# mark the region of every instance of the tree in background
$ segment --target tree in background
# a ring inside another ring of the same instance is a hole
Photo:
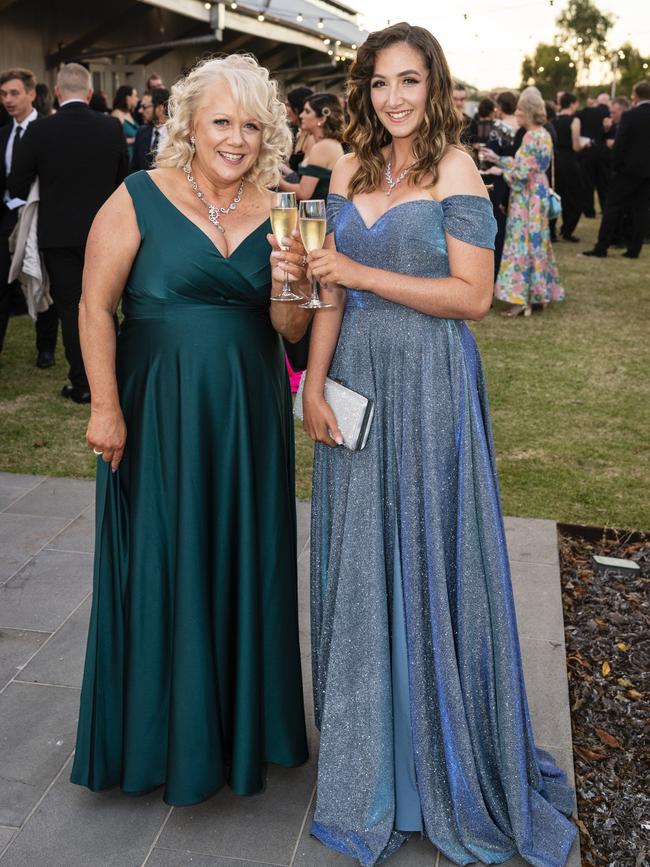
[[[560,15],[556,21],[558,29],[558,44],[574,56],[579,78],[586,77],[591,62],[598,58],[608,57],[607,36],[614,22],[613,18],[600,11],[596,5],[589,0],[569,0],[567,7]]]
[[[618,72],[617,93],[619,95],[630,97],[633,85],[637,82],[650,76],[650,58],[642,56],[639,51],[629,43],[626,43],[618,50],[616,67]]]
[[[559,90],[573,91],[576,82],[577,72],[575,64],[570,55],[555,45],[541,43],[537,45],[533,55],[524,57],[522,64],[522,85],[534,84],[541,92],[545,98],[552,99]]]

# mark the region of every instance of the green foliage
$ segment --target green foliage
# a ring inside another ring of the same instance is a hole
[[[634,85],[641,80],[650,78],[650,57],[644,56],[633,46],[629,42],[619,48],[617,66],[618,70],[617,89],[617,95],[624,96],[631,98],[632,89]]]
[[[571,57],[568,53],[554,45],[542,43],[538,44],[532,57],[526,56],[522,64],[522,86],[533,84],[538,87],[544,97],[548,99],[553,99],[559,90],[568,91],[573,91],[575,85],[577,72]]]
[[[614,22],[614,18],[600,11],[596,5],[589,0],[569,0],[567,7],[560,15],[557,20],[559,43],[566,50],[574,54],[579,72],[583,72],[587,70],[593,60],[607,53],[607,35]]]

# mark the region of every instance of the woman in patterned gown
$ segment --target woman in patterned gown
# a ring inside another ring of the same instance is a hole
[[[323,283],[323,297],[335,306],[315,316],[304,398],[304,424],[315,445],[311,546],[312,642],[316,720],[321,732],[317,801],[312,833],[328,846],[370,867],[392,854],[412,832],[419,832],[456,864],[502,862],[518,853],[536,867],[559,867],[565,863],[577,829],[565,816],[572,808],[571,793],[549,755],[536,749],[526,699],[483,373],[477,347],[465,319],[480,320],[490,309],[493,281],[492,250],[496,226],[485,187],[470,156],[460,146],[461,121],[453,109],[451,76],[440,46],[426,29],[399,24],[368,36],[351,70],[349,137],[354,151],[334,168],[328,205],[331,230],[324,249],[310,254],[311,272]],[[336,419],[323,394],[327,374],[375,401],[375,414],[366,448],[355,453],[342,447]]]
[[[516,118],[526,130],[522,143],[515,156],[498,157],[492,150],[484,149],[481,154],[483,159],[496,163],[484,174],[503,176],[510,189],[507,223],[503,253],[494,291],[495,297],[512,305],[504,314],[510,317],[522,314],[529,316],[534,304],[542,310],[550,301],[563,301],[565,296],[551,242],[549,220],[549,185],[547,175],[553,152],[553,145],[550,135],[544,128],[546,113],[544,102],[536,88],[525,88],[517,103]]]

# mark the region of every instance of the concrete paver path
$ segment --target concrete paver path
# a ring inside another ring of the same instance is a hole
[[[172,809],[162,802],[159,791],[133,799],[115,790],[97,795],[69,783],[91,593],[94,525],[93,482],[0,473],[0,867],[251,867],[321,867],[353,865],[353,860],[329,851],[308,835],[315,791],[317,740],[311,708],[308,601],[309,504],[298,502],[301,640],[312,759],[300,769],[270,768],[265,793],[241,799],[224,789],[203,805]],[[511,518],[506,525],[526,682],[537,744],[551,752],[573,780],[572,750],[556,530],[552,521]],[[414,836],[389,862],[393,867],[447,867],[450,863],[429,844]],[[580,867],[580,853],[576,842],[568,867]],[[506,862],[511,867],[525,864],[518,858]]]

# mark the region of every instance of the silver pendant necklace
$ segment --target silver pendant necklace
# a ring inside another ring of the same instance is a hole
[[[409,172],[412,167],[413,163],[408,166],[400,173],[396,179],[393,179],[392,172],[392,155],[386,165],[384,175],[385,173],[385,178],[388,188],[385,194],[389,197],[392,193],[394,188],[407,177]]]
[[[191,163],[184,166],[183,170],[196,196],[208,208],[208,218],[223,235],[226,230],[220,221],[220,214],[225,215],[235,210],[241,199],[244,187],[244,180],[242,179],[237,194],[231,203],[226,207],[222,207],[209,203],[204,196],[191,172]]]

